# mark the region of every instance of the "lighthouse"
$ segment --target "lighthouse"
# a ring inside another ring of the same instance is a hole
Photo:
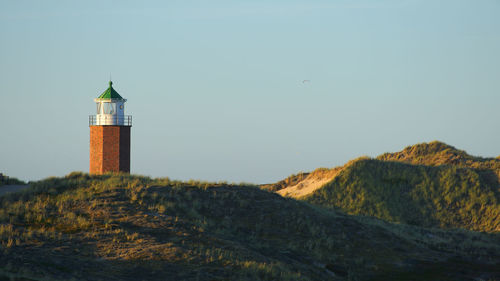
[[[121,172],[130,173],[130,137],[132,122],[132,116],[128,115],[124,115],[126,99],[123,98],[115,91],[110,80],[109,86],[98,98],[94,99],[97,108],[96,115],[89,115],[90,139],[90,174],[101,174],[109,172]]]

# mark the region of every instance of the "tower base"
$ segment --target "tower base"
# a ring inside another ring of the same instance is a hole
[[[90,126],[90,168],[89,172],[92,174],[102,174],[108,172],[121,172],[130,173],[130,126]]]

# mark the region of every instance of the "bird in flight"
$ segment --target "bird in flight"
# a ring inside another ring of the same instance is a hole
[[[303,84],[308,83],[310,83],[310,80],[303,80],[302,82]]]

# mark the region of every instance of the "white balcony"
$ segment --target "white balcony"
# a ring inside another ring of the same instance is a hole
[[[103,114],[99,114],[97,115],[90,115],[89,118],[89,126],[132,126],[132,116],[130,115],[119,115]]]

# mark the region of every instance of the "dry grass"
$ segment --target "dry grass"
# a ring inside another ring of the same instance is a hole
[[[382,277],[391,281],[391,274],[412,272],[417,266],[424,273],[430,260],[444,268],[434,276],[446,275],[440,280],[457,280],[464,276],[456,267],[467,261],[469,274],[492,276],[499,273],[494,266],[499,264],[499,236],[465,232],[442,232],[383,223],[373,219],[347,216],[276,195],[253,186],[222,183],[183,182],[126,175],[91,176],[80,173],[73,173],[64,178],[52,178],[34,183],[31,189],[20,193],[0,197],[0,278],[16,277],[25,280],[166,280],[363,280]],[[463,241],[468,246],[457,246]]]

